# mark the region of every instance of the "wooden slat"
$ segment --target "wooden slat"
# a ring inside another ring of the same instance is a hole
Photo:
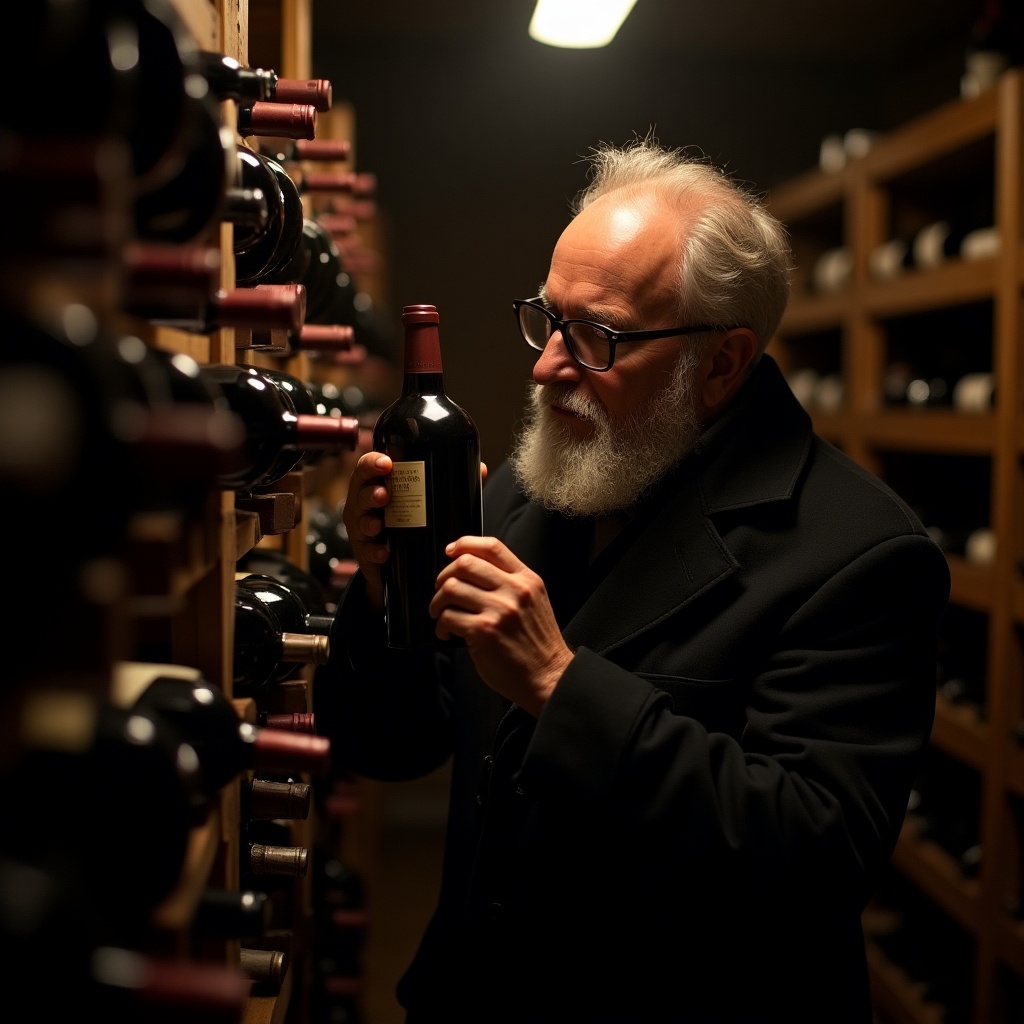
[[[880,413],[860,418],[859,425],[860,433],[873,446],[886,450],[916,450],[948,454],[972,454],[985,455],[991,452],[995,436],[994,421],[990,415],[971,415],[952,412],[911,409]]]
[[[936,843],[916,838],[917,824],[912,817],[908,817],[892,858],[892,864],[972,936],[976,936],[980,928],[979,885],[977,879],[965,879],[951,856]]]
[[[993,133],[996,127],[997,113],[997,90],[990,90],[973,99],[952,101],[881,137],[863,159],[862,165],[865,173],[876,180],[892,179],[934,161],[948,153]]]
[[[844,199],[848,178],[845,172],[826,172],[814,167],[799,176],[772,189],[768,198],[768,205],[774,215],[784,222],[799,221],[829,207],[839,205]]]
[[[221,29],[221,18],[217,5],[209,0],[172,0],[172,4],[194,40],[200,48],[221,53],[222,40]]]
[[[906,273],[889,282],[872,284],[866,288],[863,299],[865,311],[871,315],[880,318],[901,316],[991,299],[995,293],[997,262],[993,257],[971,261],[953,260],[931,269]]]
[[[968,706],[954,705],[938,694],[936,705],[936,714],[931,739],[933,745],[978,770],[983,771],[986,764],[990,732],[986,724],[979,720],[975,709]]]

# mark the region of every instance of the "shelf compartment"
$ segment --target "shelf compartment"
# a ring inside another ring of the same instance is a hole
[[[992,257],[973,261],[955,260],[932,269],[907,273],[889,282],[868,284],[864,289],[863,304],[866,312],[878,318],[897,316],[991,299],[996,292],[997,260]]]
[[[945,1010],[940,1004],[926,1001],[922,997],[926,987],[924,983],[911,980],[899,966],[890,962],[874,942],[869,938],[865,945],[873,1003],[882,1015],[881,1020],[888,1024],[943,1024]]]
[[[958,413],[946,410],[908,409],[880,412],[860,419],[859,432],[873,448],[880,450],[900,450],[957,455],[989,455],[996,443],[996,425],[993,415]]]
[[[151,921],[154,930],[185,934],[192,923],[201,896],[207,885],[216,857],[221,845],[221,819],[219,809],[213,807],[207,821],[190,833],[182,874],[178,885],[154,911]]]
[[[978,935],[981,913],[979,897],[980,885],[977,879],[964,878],[952,857],[937,844],[917,837],[919,823],[911,817],[907,818],[892,857],[893,866],[925,893],[959,925],[972,935]]]
[[[993,568],[986,566],[974,566],[960,556],[950,555],[948,559],[951,573],[951,590],[950,601],[960,606],[983,612],[992,611],[995,582]]]
[[[769,204],[773,214],[788,224],[812,220],[831,208],[841,207],[848,189],[849,173],[846,169],[836,172],[827,172],[817,168],[810,168],[799,176],[773,188],[770,193]]]
[[[849,296],[845,293],[817,296],[805,295],[794,296],[788,306],[778,332],[783,335],[799,335],[838,329],[842,324],[850,306]]]
[[[1024,979],[1024,922],[1017,922],[1007,919],[1001,919],[995,930],[995,939],[998,949],[998,954],[1001,960],[1008,965],[1019,978]]]
[[[135,618],[158,617],[176,614],[182,607],[188,594],[215,566],[219,558],[219,536],[213,516],[189,521],[174,513],[147,513],[134,517],[129,531],[127,564],[131,567],[131,595],[128,602],[128,611]]]
[[[954,704],[941,694],[937,694],[935,719],[931,739],[932,743],[941,750],[980,771],[984,770],[987,763],[990,731],[986,723],[980,719],[975,708],[971,706]]]
[[[1024,798],[1024,749],[1017,748],[1011,751],[1008,761],[1007,776],[1009,789],[1018,796]]]
[[[902,126],[897,130],[882,136],[860,162],[859,169],[869,179],[882,182],[910,175],[922,168],[927,168],[946,163],[950,155],[969,149],[994,134],[998,124],[1000,89],[991,89],[972,99],[952,101]]]

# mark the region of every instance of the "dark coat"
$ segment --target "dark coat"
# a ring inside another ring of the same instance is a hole
[[[597,561],[587,566],[590,522],[546,513],[519,493],[506,465],[491,474],[485,489],[485,532],[497,536],[544,578],[574,658],[537,721],[480,682],[464,649],[435,656],[386,651],[380,617],[370,613],[358,575],[343,599],[332,635],[332,658],[314,683],[337,763],[369,778],[404,779],[426,774],[453,756],[451,801],[440,902],[414,963],[398,987],[411,1023],[650,1024],[657,1022],[870,1022],[860,913],[896,841],[934,714],[937,625],[949,593],[948,564],[905,503],[874,477],[816,435],[774,362],[766,356],[729,411]]]

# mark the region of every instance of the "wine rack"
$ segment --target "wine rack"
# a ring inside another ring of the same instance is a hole
[[[174,400],[147,405],[132,389],[172,387],[169,366],[234,364],[281,371],[323,397],[358,390],[359,347],[332,358],[244,328],[176,329],[128,310],[120,261],[133,237],[126,225],[134,185],[116,143],[70,140],[57,129],[33,139],[24,168],[5,137],[0,169],[8,195],[23,187],[0,250],[0,311],[8,320],[0,377],[6,438],[0,480],[5,532],[14,548],[11,578],[24,584],[13,628],[20,634],[0,694],[0,780],[20,791],[0,854],[1,982],[7,989],[64,990],[38,1006],[41,1021],[69,1019],[89,1007],[103,1019],[298,1024],[327,1011],[315,965],[317,935],[325,935],[344,962],[333,999],[358,1019],[357,948],[366,923],[353,856],[347,886],[325,875],[324,862],[338,874],[358,796],[345,778],[316,779],[297,771],[292,792],[313,783],[311,806],[278,819],[277,845],[309,852],[308,868],[268,884],[267,913],[256,936],[253,910],[238,932],[223,923],[245,879],[250,783],[259,773],[244,768],[227,785],[200,793],[196,766],[158,712],[151,711],[151,736],[132,736],[139,724],[113,694],[117,669],[130,662],[183,667],[226,695],[240,723],[300,730],[313,722],[313,665],[305,665],[259,694],[234,693],[235,597],[240,560],[262,550],[302,574],[310,567],[307,527],[314,512],[331,510],[344,495],[354,452],[325,450],[264,487],[241,492],[217,484],[220,461],[238,454],[223,434],[215,444],[206,428],[224,428],[226,420],[177,417]],[[282,78],[311,79],[309,0],[206,0],[152,0],[198,49],[249,64],[251,44]],[[211,223],[187,228],[215,258],[207,267],[222,294],[236,289],[232,223],[215,213]],[[317,120],[317,138],[345,142],[327,168],[353,173],[353,113],[337,100]],[[228,188],[235,147],[258,148],[259,140],[238,135],[235,101],[213,103],[214,134],[225,138],[222,186]],[[38,383],[41,355],[22,360],[14,347],[20,341],[50,351],[64,387],[76,387],[80,421],[62,419],[68,396]],[[49,888],[29,908],[44,924],[22,935],[11,913],[42,875]],[[100,428],[86,422],[92,384],[109,404],[119,400],[143,425],[111,413]],[[315,891],[347,892],[349,901],[327,925],[316,912]],[[312,193],[302,198],[304,216],[331,209],[329,198]],[[372,215],[372,202],[361,194],[355,222]],[[222,921],[211,932],[206,922],[215,901]],[[61,310],[53,327],[39,310]],[[93,462],[69,472],[78,453]],[[31,494],[27,522],[17,507]],[[153,980],[145,992],[127,977]],[[85,0],[74,11],[94,14]]]
[[[880,1024],[1009,1024],[1019,1020],[1024,972],[1024,916],[1021,912],[1024,802],[1024,387],[1024,72],[1006,71],[993,89],[971,99],[954,101],[878,138],[868,153],[831,172],[815,168],[770,190],[769,206],[791,232],[797,263],[791,305],[770,347],[821,434],[905,495],[947,552],[952,578],[951,600],[942,627],[934,725],[926,768],[932,769],[918,814],[911,806],[886,879],[864,916],[876,1016]],[[938,222],[980,229],[989,246],[879,274],[876,254],[895,239],[913,238]],[[816,268],[834,266],[836,251],[845,253],[844,274],[824,277]]]

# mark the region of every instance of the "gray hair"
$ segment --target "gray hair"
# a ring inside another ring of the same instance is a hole
[[[590,156],[590,182],[572,202],[572,214],[577,214],[602,195],[622,189],[638,194],[653,193],[679,207],[682,239],[679,263],[679,315],[685,320],[725,326],[740,325],[752,328],[758,340],[758,358],[776,332],[789,298],[792,253],[786,228],[765,209],[764,202],[703,158],[691,157],[679,149],[665,149],[649,136],[619,148],[606,143],[594,149]]]

